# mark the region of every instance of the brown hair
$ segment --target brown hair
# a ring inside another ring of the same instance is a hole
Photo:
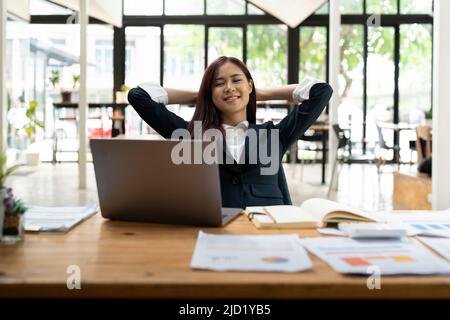
[[[248,123],[256,123],[256,91],[253,79],[248,69],[244,63],[238,59],[233,57],[221,56],[214,60],[207,68],[204,73],[198,94],[195,112],[191,120],[188,125],[188,129],[193,137],[194,133],[194,121],[202,121],[202,131],[214,128],[223,132],[222,123],[222,117],[220,111],[214,104],[212,98],[212,88],[216,74],[219,68],[227,62],[231,62],[240,68],[248,80],[252,80],[252,91],[249,97],[249,101],[246,109],[247,119]]]

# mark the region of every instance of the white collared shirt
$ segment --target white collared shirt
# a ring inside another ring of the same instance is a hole
[[[222,124],[226,134],[226,146],[229,152],[235,160],[238,163],[245,146],[245,138],[247,133],[249,122],[246,120],[241,122],[235,126],[228,125],[226,124]]]

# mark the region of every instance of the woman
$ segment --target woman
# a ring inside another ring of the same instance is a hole
[[[223,207],[238,207],[291,204],[285,177],[281,163],[283,156],[290,146],[298,140],[323,111],[333,92],[329,85],[312,78],[307,78],[299,84],[294,84],[276,88],[256,91],[254,82],[246,66],[236,58],[221,56],[210,64],[205,72],[198,92],[165,88],[153,83],[145,83],[129,91],[128,100],[141,117],[154,129],[165,138],[170,138],[176,129],[185,128],[194,136],[195,121],[201,121],[203,131],[210,129],[218,129],[225,134],[226,158],[233,160],[219,165]],[[291,100],[301,102],[277,125],[271,121],[256,125],[256,100]],[[264,144],[271,151],[275,145],[280,150],[276,154],[277,170],[271,174],[261,174],[269,165],[257,150]],[[165,105],[170,104],[195,104],[196,108],[192,120],[188,122],[168,110]],[[250,132],[256,139],[256,150],[249,140]],[[248,160],[256,156],[256,162]]]

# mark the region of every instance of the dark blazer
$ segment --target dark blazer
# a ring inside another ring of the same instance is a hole
[[[245,146],[241,161],[238,163],[232,159],[224,147],[224,157],[228,157],[229,161],[219,165],[222,199],[222,207],[233,207],[244,208],[248,206],[278,205],[291,204],[290,196],[281,162],[284,155],[291,145],[297,141],[322,112],[330,99],[333,91],[327,83],[318,83],[311,88],[309,98],[294,108],[283,120],[276,124],[271,121],[260,124],[249,123],[249,130],[255,130],[257,139],[257,147],[268,147],[263,150],[271,150],[272,143],[277,143],[279,147],[279,152],[276,158],[279,169],[276,173],[267,175],[261,174],[261,169],[275,164],[269,164],[257,155],[256,163],[248,161],[253,159],[255,151],[249,143],[249,137],[247,136]],[[187,128],[188,122],[168,110],[164,104],[153,101],[146,91],[138,87],[130,90],[128,100],[145,122],[165,138],[170,139],[173,131],[179,128]],[[278,141],[272,141],[271,130],[278,129]],[[267,140],[259,135],[267,132]]]

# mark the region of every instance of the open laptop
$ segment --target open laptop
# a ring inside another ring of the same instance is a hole
[[[171,160],[172,149],[180,141],[160,140],[94,139],[90,141],[93,159],[99,199],[102,216],[108,219],[203,226],[213,227],[222,226],[229,222],[241,212],[241,208],[222,208],[219,174],[218,164],[183,164],[177,165]],[[197,142],[186,142],[192,145],[194,151],[194,143],[200,143],[203,150],[207,143]]]

